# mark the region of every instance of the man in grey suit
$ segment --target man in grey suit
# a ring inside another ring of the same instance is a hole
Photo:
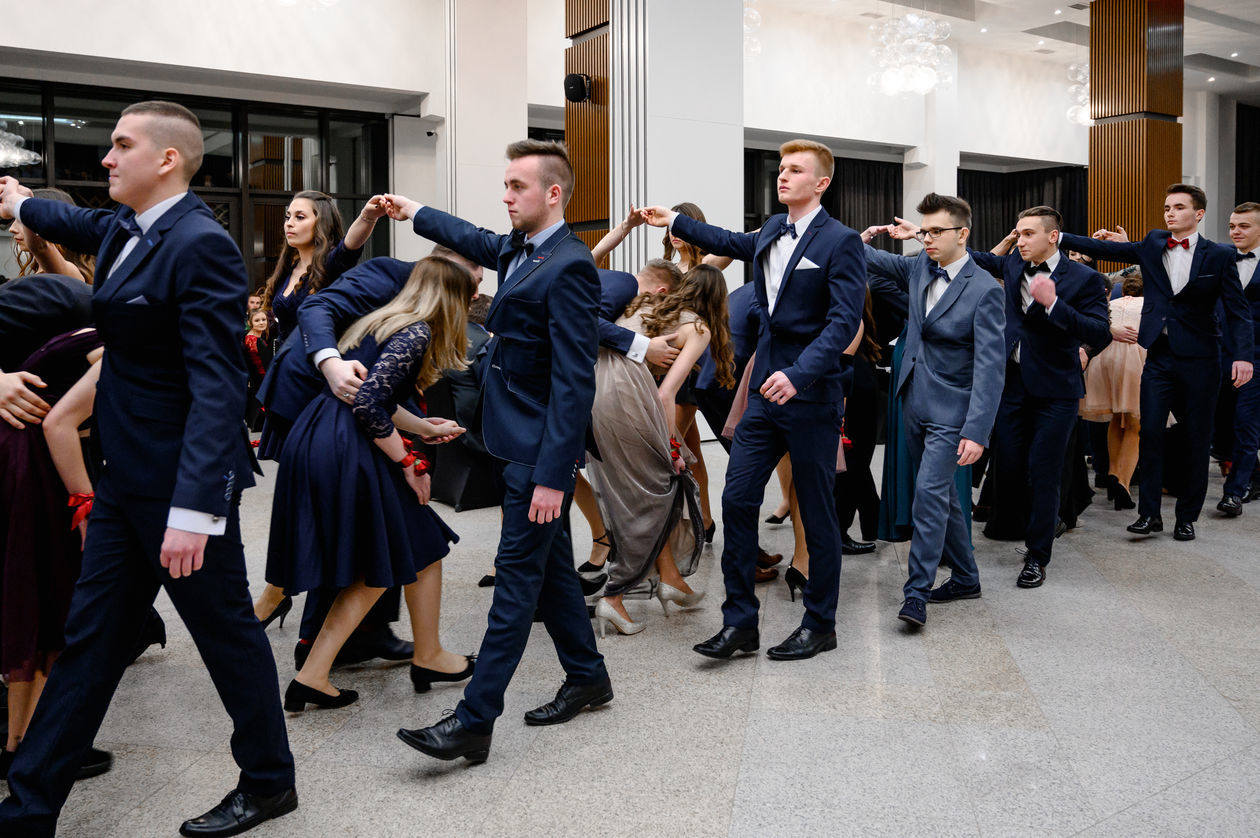
[[[969,258],[966,246],[971,224],[971,207],[960,198],[929,193],[916,208],[923,217],[917,236],[925,248],[917,257],[901,257],[865,246],[870,270],[888,275],[909,289],[909,308],[902,364],[894,386],[903,403],[904,428],[912,460],[918,468],[912,512],[913,532],[908,560],[909,576],[898,618],[914,626],[926,625],[926,604],[980,597],[980,582],[970,538],[954,482],[954,469],[976,462],[987,446],[1003,390],[1005,369],[1004,346],[1005,314],[1003,288]],[[943,557],[953,569],[950,579],[935,590],[931,588]],[[865,230],[864,240],[888,227]]]

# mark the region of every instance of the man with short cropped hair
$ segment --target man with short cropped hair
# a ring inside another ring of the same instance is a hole
[[[1252,379],[1255,344],[1250,306],[1240,284],[1235,249],[1208,240],[1197,231],[1206,210],[1207,196],[1200,187],[1175,183],[1167,188],[1163,212],[1167,230],[1151,230],[1141,242],[1130,242],[1124,229],[1095,231],[1093,238],[1065,233],[1060,238],[1061,246],[1100,259],[1140,265],[1144,284],[1144,305],[1137,343],[1148,350],[1141,381],[1141,426],[1139,448],[1140,493],[1137,520],[1126,529],[1133,534],[1150,535],[1164,530],[1161,513],[1165,431],[1170,412],[1186,429],[1189,442],[1189,474],[1186,487],[1177,498],[1174,538],[1183,542],[1196,538],[1194,526],[1206,497],[1213,418],[1221,376],[1217,300],[1222,301],[1235,357],[1231,365],[1231,381],[1239,389]]]
[[[185,836],[232,836],[297,808],[294,773],[270,646],[251,606],[239,525],[239,493],[253,484],[252,459],[244,422],[246,372],[240,347],[247,290],[246,268],[239,250],[203,202],[189,192],[189,181],[200,165],[204,143],[197,117],[179,104],[155,101],[135,104],[123,110],[104,160],[111,198],[124,206],[115,211],[81,209],[54,201],[23,197],[17,181],[0,177],[0,217],[16,218],[45,238],[98,256],[92,308],[105,351],[95,398],[96,433],[105,460],[89,519],[82,566],[65,627],[66,647],[56,661],[8,778],[12,794],[0,806],[0,834],[51,835],[84,755],[101,724],[159,587],[164,587],[195,642],[233,724],[232,753],[241,770],[237,785],[218,806],[180,826]],[[187,697],[172,696],[170,712],[178,715]]]
[[[1216,508],[1230,518],[1242,514],[1242,503],[1253,499],[1253,493],[1260,488],[1260,470],[1257,466],[1257,450],[1260,446],[1260,382],[1254,378],[1238,389],[1234,418],[1233,467],[1225,483],[1224,496]],[[1260,202],[1245,202],[1235,207],[1229,219],[1230,237],[1235,249],[1235,266],[1253,319],[1253,329],[1260,328],[1260,283],[1255,282],[1256,265],[1260,258]],[[1255,338],[1254,351],[1260,351],[1260,332],[1252,332]]]
[[[981,587],[970,536],[954,479],[957,467],[974,464],[988,445],[1003,388],[1005,319],[1002,288],[967,256],[972,208],[958,197],[930,193],[917,205],[923,219],[914,236],[924,243],[924,251],[913,257],[894,255],[868,246],[872,235],[891,230],[890,226],[868,228],[861,236],[867,242],[866,257],[872,267],[909,288],[909,308],[902,363],[894,387],[903,404],[903,419],[911,460],[918,467],[912,510],[913,528],[903,602],[897,618],[917,628],[926,625],[926,604],[979,597]],[[952,567],[952,576],[937,589],[931,588],[942,560]]]

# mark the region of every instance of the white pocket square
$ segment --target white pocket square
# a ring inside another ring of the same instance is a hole
[[[126,301],[126,304],[131,305],[150,305],[149,301],[143,294]]]
[[[798,269],[815,269],[819,267],[818,265],[814,263],[806,257],[802,257],[797,266]]]

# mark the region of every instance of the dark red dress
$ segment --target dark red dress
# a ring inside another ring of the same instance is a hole
[[[73,589],[79,575],[81,563],[80,533],[71,529],[72,511],[68,505],[68,495],[54,466],[41,426],[29,425],[22,431],[0,422],[0,673],[14,681],[29,681],[44,667],[47,654],[64,648],[64,626]],[[51,405],[61,398],[90,367],[85,356],[102,343],[94,329],[55,337],[29,357],[20,368],[38,375],[48,386],[38,394]]]

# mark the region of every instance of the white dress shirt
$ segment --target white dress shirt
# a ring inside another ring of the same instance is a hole
[[[1020,287],[1021,303],[1021,310],[1026,314],[1034,299],[1030,288],[1031,278],[1025,273],[1021,272],[1021,283]],[[1052,273],[1056,270],[1060,259],[1060,252],[1056,249],[1043,264]],[[1020,342],[1016,343],[1011,357],[1016,363],[1020,363]],[[1047,316],[1052,311],[1057,302],[1057,297],[1046,310]]]
[[[1163,255],[1163,266],[1169,279],[1174,296],[1180,293],[1186,286],[1190,280],[1190,271],[1195,250],[1200,235],[1196,232],[1187,237],[1190,244],[1188,249],[1180,246],[1168,247]],[[1177,238],[1173,236],[1169,241]]]
[[[792,223],[789,217],[788,222],[794,225],[797,234],[796,239],[789,235],[781,235],[767,249],[764,257],[763,270],[766,281],[766,293],[769,313],[773,314],[784,278],[787,266],[802,234],[806,231],[821,208],[820,204],[801,218]]]
[[[1237,269],[1241,285],[1245,290],[1254,276],[1257,264],[1260,260],[1260,252],[1253,252],[1252,258],[1237,260]],[[1237,255],[1243,255],[1242,251],[1238,250]]]
[[[932,280],[927,287],[925,294],[925,315],[930,312],[947,290],[949,282],[955,280],[970,257],[964,252],[963,256],[948,265],[941,266],[947,273],[949,280],[938,278]]]
[[[170,507],[168,514],[167,527],[200,534],[215,535],[223,535],[226,531],[227,521],[226,517],[186,508]],[[185,197],[188,193],[184,192],[159,202],[142,213],[136,215],[135,220],[142,233],[146,233],[159,218]],[[109,276],[126,260],[136,246],[140,237],[132,235],[124,245],[118,256],[110,267]],[[22,197],[15,204],[15,217],[20,222],[20,209],[26,198]]]

